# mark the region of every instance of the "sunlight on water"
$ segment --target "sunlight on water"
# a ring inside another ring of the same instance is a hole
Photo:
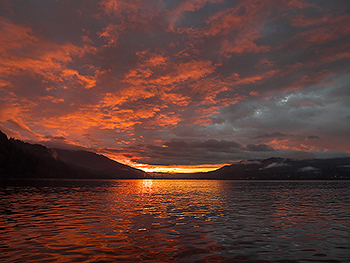
[[[350,262],[350,182],[260,182],[168,180],[113,180],[109,181],[87,180],[36,180],[24,182],[14,182],[1,188],[0,193],[0,262],[113,262],[117,261],[132,262],[144,261],[151,262],[277,262],[284,260],[291,262]]]

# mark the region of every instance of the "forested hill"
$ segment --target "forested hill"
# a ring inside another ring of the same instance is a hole
[[[135,178],[144,178],[148,175],[142,171],[119,163],[115,161],[111,160],[104,156],[85,151],[72,151],[56,149],[49,149],[43,145],[26,143],[20,140],[10,139],[0,130],[0,177],[5,178],[72,178],[77,179],[81,178],[102,179]]]

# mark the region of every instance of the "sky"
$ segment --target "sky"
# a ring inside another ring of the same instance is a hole
[[[207,171],[242,160],[275,157],[300,159],[341,157],[350,156],[350,2],[346,0],[144,0],[30,0],[2,0],[0,4],[0,129],[10,137],[51,147],[89,150],[146,171],[181,172]]]

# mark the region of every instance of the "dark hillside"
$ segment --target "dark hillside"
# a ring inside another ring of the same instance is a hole
[[[64,162],[98,172],[109,178],[115,178],[116,174],[120,178],[145,178],[145,173],[140,170],[131,167],[117,162],[110,159],[105,156],[86,151],[77,151],[58,149],[51,149],[57,153],[57,159],[64,161]]]
[[[26,143],[20,140],[8,139],[6,135],[0,131],[0,177],[5,178],[71,178],[78,179],[82,178],[99,179],[134,178],[143,178],[147,176],[143,171],[132,168],[109,159],[106,157],[89,152],[81,151],[76,152],[57,149],[49,149],[43,145]],[[58,152],[60,158],[55,158]]]

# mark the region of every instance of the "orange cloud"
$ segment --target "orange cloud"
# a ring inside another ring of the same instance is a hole
[[[132,103],[132,101],[136,99],[132,94],[122,94],[125,96],[120,96],[111,94],[107,94],[105,98],[97,105],[93,106],[87,106],[79,108],[76,112],[72,112],[55,118],[46,117],[41,120],[41,125],[51,129],[62,130],[62,126],[66,130],[79,130],[83,131],[94,127],[98,127],[101,129],[116,129],[120,132],[131,132],[134,125],[143,123],[146,127],[151,128],[157,126],[168,126],[176,125],[180,119],[175,112],[164,112],[161,110],[166,108],[166,105],[142,104],[136,107],[126,107],[122,105],[125,103]],[[141,93],[140,98],[145,98]]]
[[[182,82],[186,80],[191,79],[196,80],[205,76],[208,74],[213,73],[216,67],[217,66],[213,65],[211,61],[199,60],[196,61],[192,60],[192,61],[185,63],[180,64],[175,67],[176,72],[172,77],[172,82],[170,83],[178,82]]]
[[[40,138],[41,136],[33,131],[26,125],[23,122],[20,118],[15,118],[17,119],[8,119],[7,122],[11,124],[15,129],[24,131],[37,138]]]
[[[266,71],[260,74],[255,75],[250,77],[242,78],[237,79],[236,84],[245,84],[254,83],[270,78],[280,72],[280,70],[268,70],[270,71]]]
[[[225,54],[227,56],[231,56],[228,54],[233,53],[241,54],[244,53],[262,53],[267,52],[269,51],[269,47],[265,46],[257,46],[254,42],[254,40],[258,39],[258,36],[251,37],[249,36],[244,36],[245,38],[244,39],[234,40],[233,42],[227,41],[229,40],[224,40],[222,44],[222,48],[220,52],[221,54]]]
[[[308,145],[304,144],[304,140],[294,139],[274,139],[270,141],[265,143],[266,144],[272,147],[276,150],[282,150],[301,151],[319,151],[321,150],[317,147],[313,145]]]
[[[312,27],[297,35],[291,40],[297,42],[297,48],[307,48],[314,44],[320,44],[338,40],[350,34],[350,27],[347,25],[350,24],[350,15],[334,16],[326,14],[322,17],[311,19],[307,17],[300,15],[294,18],[291,18],[291,25],[295,27]]]
[[[0,52],[4,55],[12,50],[35,44],[38,40],[35,38],[31,29],[23,26],[15,25],[5,18],[0,17]]]
[[[100,2],[100,5],[105,12],[110,15],[119,14],[123,11],[126,10],[138,10],[140,7],[141,6],[137,4],[142,4],[140,1],[132,2],[120,0],[104,0]]]
[[[203,8],[207,3],[212,3],[210,4],[223,2],[223,0],[184,0],[179,3],[174,9],[168,11],[166,15],[167,19],[170,23],[170,27],[172,30],[175,26],[176,22],[177,22],[182,18],[183,18],[185,14],[189,12],[193,12]]]
[[[116,18],[115,22],[109,24],[100,34],[101,37],[105,37],[109,39],[108,44],[111,45],[116,45],[120,33],[124,31],[134,31],[149,32],[161,24],[158,19],[162,10],[163,5],[161,1],[147,1],[147,2],[140,0],[131,1],[125,0],[104,0],[100,2],[100,6],[103,11],[103,13],[98,16],[100,19],[104,19],[105,14],[108,14],[113,21],[115,17]]]
[[[73,58],[80,57],[87,53],[94,53],[96,48],[87,45],[83,46],[78,46],[68,43],[61,45],[55,43],[51,43],[35,37],[33,31],[29,28],[13,24],[7,20],[0,17],[0,51],[2,55],[0,58],[0,76],[4,79],[10,78],[13,75],[24,74],[37,75],[41,76],[44,80],[59,83],[64,86],[68,85],[73,87],[92,88],[97,84],[94,76],[84,75],[80,74],[76,69],[69,68],[67,64],[73,61]],[[17,52],[21,48],[29,51],[26,53]]]
[[[159,95],[161,99],[165,102],[176,105],[176,106],[180,107],[184,107],[188,106],[191,101],[191,98],[187,96],[181,95],[183,94],[167,93],[161,92]]]
[[[310,7],[315,7],[315,5],[308,3],[307,3],[303,0],[291,0],[288,2],[288,6],[295,8],[302,9],[304,9]]]
[[[244,17],[238,15],[237,13],[237,9],[229,9],[217,13],[210,17],[207,21],[207,24],[210,26],[202,33],[206,36],[215,36],[221,34],[225,35],[231,31],[239,30],[243,28],[244,26],[243,22],[244,18]]]
[[[5,78],[10,75],[17,74],[21,72],[27,72],[33,75],[39,75],[47,80],[64,84],[65,83],[69,83],[74,87],[90,88],[96,85],[96,81],[94,80],[94,76],[86,76],[82,75],[76,70],[67,68],[67,63],[72,61],[72,57],[81,55],[85,52],[91,52],[91,49],[87,47],[83,48],[69,44],[62,46],[54,44],[48,49],[45,48],[45,42],[44,45],[44,49],[36,49],[33,53],[33,57],[6,57],[0,60],[0,68],[1,72],[0,75]]]
[[[15,133],[17,134],[17,138],[22,139],[37,139],[41,136],[34,131],[28,127],[28,119],[30,116],[32,111],[38,104],[24,98],[19,98],[11,92],[8,92],[4,97],[0,98],[0,122],[4,124],[8,123],[12,126],[13,130],[25,131],[29,134],[25,135],[21,135],[20,133]],[[30,137],[26,136],[30,134]]]
[[[104,28],[101,32],[98,32],[99,37],[102,38],[102,37],[107,39],[108,43],[107,45],[110,46],[114,46],[117,44],[120,33],[120,31],[124,30],[125,28],[125,27],[121,25],[109,24],[108,26]]]
[[[64,102],[64,99],[60,98],[56,98],[52,96],[42,96],[37,99],[44,101],[49,101],[53,103],[57,103]]]

